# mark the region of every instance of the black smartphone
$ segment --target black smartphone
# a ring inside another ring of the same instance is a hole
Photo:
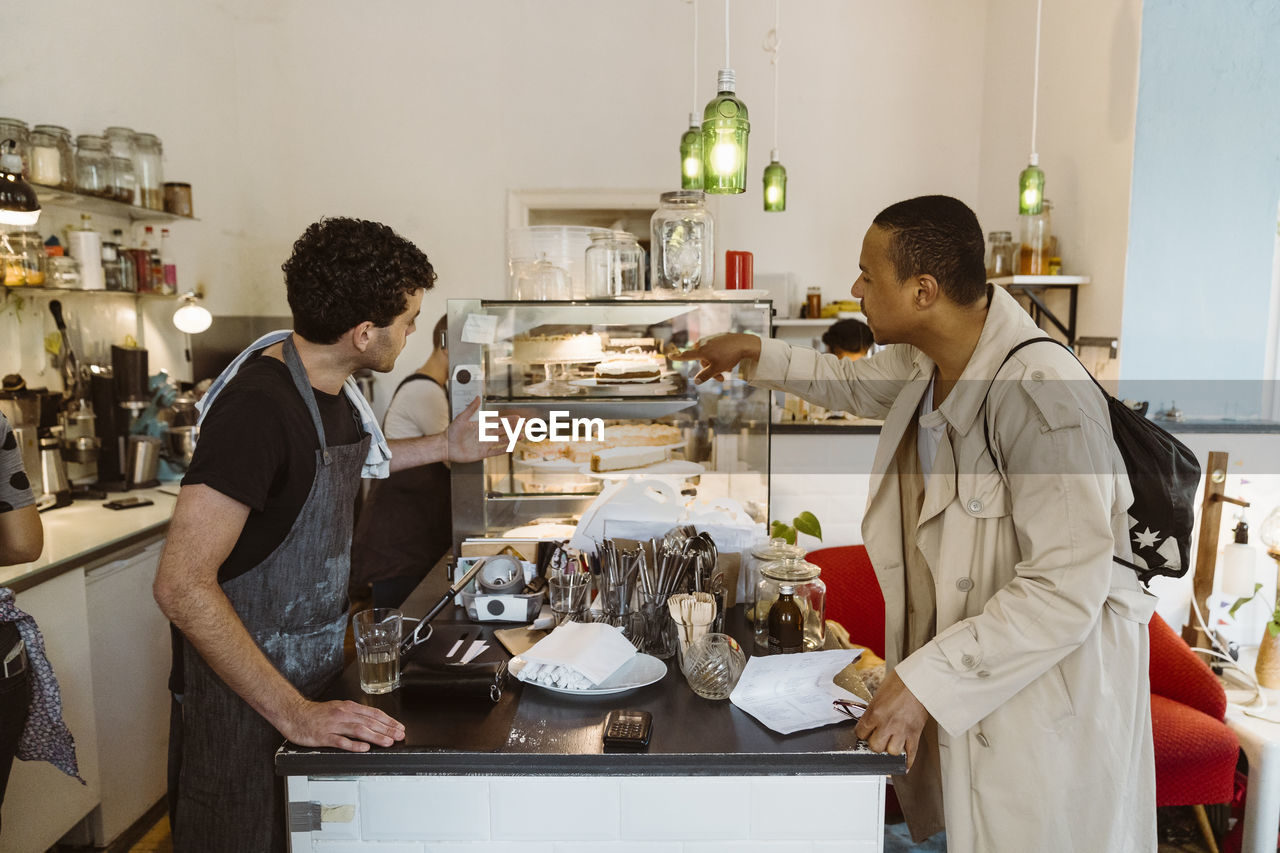
[[[603,734],[603,743],[607,747],[629,748],[636,749],[648,747],[652,728],[652,716],[649,711],[637,710],[624,710],[618,709],[609,712],[606,718]]]
[[[103,504],[104,507],[114,510],[121,510],[131,508],[153,505],[153,501],[149,499],[137,496],[129,496],[109,501]]]

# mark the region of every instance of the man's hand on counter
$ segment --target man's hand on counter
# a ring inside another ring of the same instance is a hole
[[[893,755],[905,755],[908,769],[912,766],[923,729],[928,719],[929,713],[895,672],[884,681],[859,721],[855,731],[857,737],[866,740],[872,750]]]
[[[699,361],[702,367],[694,379],[698,385],[712,378],[722,381],[741,361],[749,359],[758,359],[761,351],[761,339],[754,335],[737,333],[728,333],[701,339],[688,349],[682,352],[671,353],[670,358],[675,361]]]
[[[388,747],[405,738],[405,729],[403,725],[380,710],[347,700],[316,702],[303,700],[276,723],[280,731],[290,742],[304,746],[337,748],[353,752],[367,752],[372,744]]]

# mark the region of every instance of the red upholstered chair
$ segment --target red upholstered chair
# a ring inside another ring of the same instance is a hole
[[[1225,803],[1232,798],[1239,745],[1235,733],[1225,724],[1226,698],[1223,687],[1208,667],[1157,613],[1150,622],[1150,659],[1151,707],[1156,773],[1156,806],[1193,806],[1202,831],[1211,851],[1218,850],[1204,807],[1208,803]]]
[[[885,608],[884,599],[865,547],[860,545],[819,549],[807,554],[806,559],[821,568],[821,578],[827,586],[826,618],[840,623],[848,632],[852,641],[868,648],[883,659],[885,648]]]

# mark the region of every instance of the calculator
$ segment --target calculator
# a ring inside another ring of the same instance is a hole
[[[652,726],[652,716],[649,712],[641,710],[613,710],[607,715],[603,733],[603,742],[606,747],[633,748],[645,748],[649,743]]]

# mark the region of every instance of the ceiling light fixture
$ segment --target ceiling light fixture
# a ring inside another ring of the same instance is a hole
[[[1019,180],[1019,215],[1033,215],[1041,213],[1043,204],[1045,176],[1039,165],[1036,141],[1038,110],[1038,87],[1042,10],[1043,0],[1037,0],[1037,9],[1033,89],[1031,138],[1031,151],[1028,166],[1021,172]]]
[[[774,119],[774,136],[770,163],[763,171],[763,203],[765,212],[783,212],[786,208],[786,170],[779,160],[779,87],[778,83],[780,38],[779,33],[780,0],[775,0],[775,20],[773,29],[766,34],[763,47],[765,51],[770,53],[773,71]]]
[[[681,188],[687,190],[699,190],[703,188],[702,140],[700,124],[696,121],[697,105],[698,19],[697,0],[685,0],[693,6],[692,74],[693,90],[692,109],[689,114],[689,127],[682,135],[680,145],[681,167]]]
[[[16,226],[31,226],[36,224],[40,215],[41,207],[35,191],[22,177],[22,159],[16,152],[16,142],[12,139],[5,139],[0,145],[0,224]]]
[[[725,67],[719,71],[716,96],[703,108],[702,133],[704,188],[706,192],[716,194],[734,194],[745,192],[748,143],[750,125],[747,108],[736,96],[736,75],[730,64],[729,0],[725,0]]]

